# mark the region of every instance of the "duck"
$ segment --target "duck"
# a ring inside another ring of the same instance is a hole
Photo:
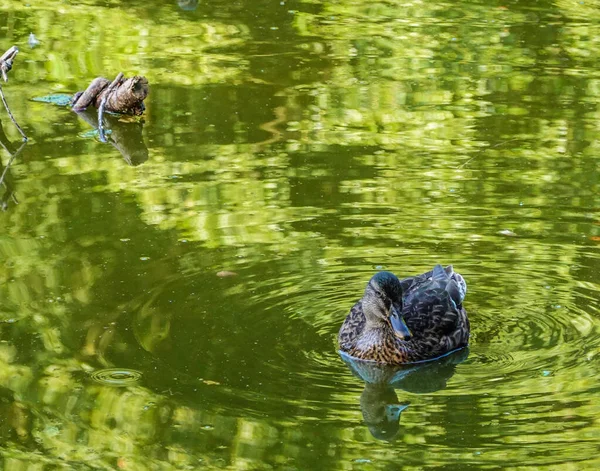
[[[394,274],[388,271],[379,271],[369,280],[362,298],[354,304],[341,327],[338,336],[339,351],[358,359],[393,365],[403,365],[434,360],[467,346],[470,334],[470,324],[463,302],[468,288],[463,277],[450,266],[444,267],[438,264],[432,270],[416,276],[400,279]]]

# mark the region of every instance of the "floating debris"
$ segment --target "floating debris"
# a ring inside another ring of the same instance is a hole
[[[40,44],[40,41],[35,37],[34,33],[30,33],[29,37],[28,38],[28,45],[31,47],[29,48],[34,48]]]
[[[198,0],[178,0],[178,7],[185,11],[193,11],[197,9],[198,5]]]
[[[200,379],[201,382],[207,385],[220,385],[220,383],[216,381],[203,379]]]

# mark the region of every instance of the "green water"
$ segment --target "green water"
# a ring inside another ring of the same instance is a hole
[[[0,465],[3,470],[104,469],[352,470],[599,469],[600,428],[600,196],[600,1],[415,2],[358,0],[292,1],[28,1],[5,0],[0,6],[0,49],[20,48],[9,82],[2,86],[14,114],[31,140],[11,162],[21,138],[1,108],[2,129],[0,211]],[[470,285],[465,304],[473,327],[470,350],[397,379],[392,386],[366,384],[337,356],[336,331],[372,274],[382,267],[404,277],[429,270],[436,263],[453,264]],[[93,116],[80,117],[63,107],[31,101],[34,96],[81,91],[95,76],[113,77],[118,73],[146,75],[151,85],[143,124],[112,121],[111,146],[93,138]],[[398,421],[384,419],[386,405],[407,405]],[[33,48],[27,44],[31,32],[40,42]]]

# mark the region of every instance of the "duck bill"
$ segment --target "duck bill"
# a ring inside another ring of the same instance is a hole
[[[386,404],[385,409],[387,421],[393,421],[398,422],[401,414],[409,405],[408,402],[403,404]]]
[[[403,318],[398,311],[394,306],[392,306],[390,315],[389,319],[395,336],[403,340],[407,340],[411,338],[411,333],[406,324]]]

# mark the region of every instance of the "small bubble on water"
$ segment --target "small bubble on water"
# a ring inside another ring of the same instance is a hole
[[[127,242],[131,240],[128,238],[120,238],[122,239],[118,239],[122,242]]]
[[[140,257],[141,262],[142,261],[146,261],[150,260],[150,257],[142,256],[144,257]]]
[[[552,375],[552,372],[548,370],[543,370],[541,373],[542,376],[544,377],[548,377]]]
[[[214,426],[209,424],[205,424],[207,425],[203,425],[200,427],[204,430],[213,430],[214,428]]]
[[[355,459],[353,463],[364,464],[372,463],[372,460],[368,459],[358,458],[360,459]]]

